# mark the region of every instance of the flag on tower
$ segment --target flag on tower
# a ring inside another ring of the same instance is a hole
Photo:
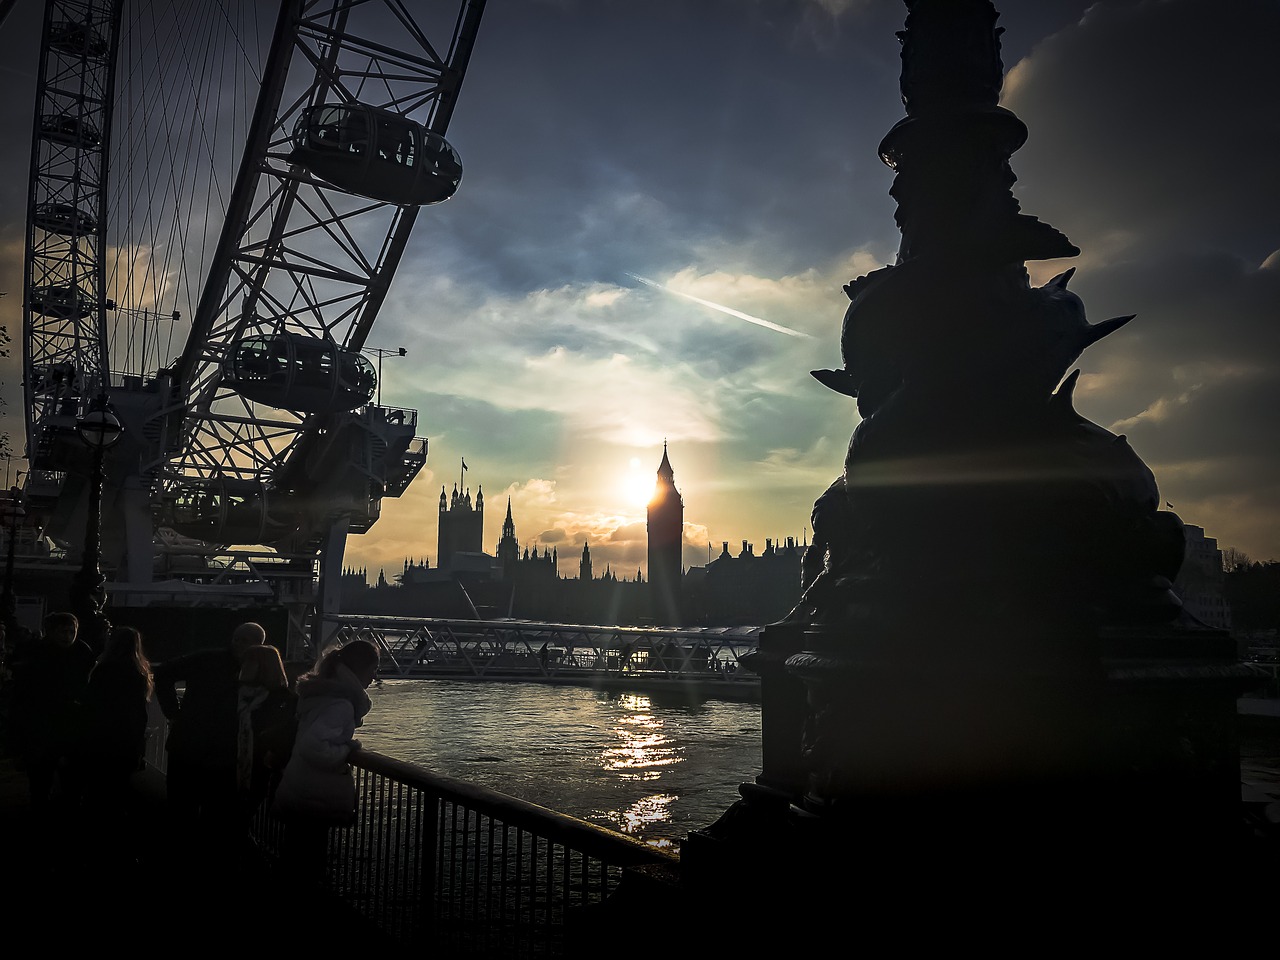
[[[462,471],[466,471],[468,468],[465,462],[465,458],[462,458]]]

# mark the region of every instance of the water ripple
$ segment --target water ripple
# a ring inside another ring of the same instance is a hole
[[[758,775],[760,768],[760,705],[715,701],[696,703],[656,700],[644,694],[614,694],[573,687],[449,681],[389,680],[369,691],[374,705],[358,735],[367,748],[421,765],[441,774],[467,780],[661,845],[714,822],[738,797],[737,785]]]

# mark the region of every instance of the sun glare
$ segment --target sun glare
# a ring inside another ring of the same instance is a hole
[[[642,507],[647,505],[653,494],[655,483],[655,476],[651,473],[642,469],[640,459],[631,457],[628,470],[622,479],[622,491],[628,505],[634,507]]]

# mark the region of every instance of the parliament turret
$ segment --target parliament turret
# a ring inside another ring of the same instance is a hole
[[[438,550],[437,568],[450,569],[455,553],[483,554],[483,514],[484,510],[482,489],[478,489],[473,507],[469,489],[460,491],[456,485],[449,497],[442,486],[439,503]]]

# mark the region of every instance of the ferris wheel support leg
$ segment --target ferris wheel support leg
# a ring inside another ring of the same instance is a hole
[[[319,560],[319,578],[316,595],[315,614],[312,631],[312,645],[317,654],[321,654],[330,644],[338,629],[338,624],[334,617],[341,612],[341,574],[349,523],[348,519],[344,517],[330,526]]]
[[[123,509],[125,536],[125,552],[123,568],[124,580],[129,584],[150,584],[154,578],[154,535],[149,491],[143,486],[140,478],[134,476],[126,479],[117,502]]]

